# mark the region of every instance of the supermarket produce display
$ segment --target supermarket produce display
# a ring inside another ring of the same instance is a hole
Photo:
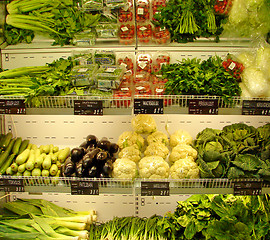
[[[22,50],[24,67],[18,67],[11,62],[15,59],[11,53],[2,54],[2,62],[11,64],[0,70],[0,98],[4,100],[22,99],[26,105],[27,114],[11,115],[2,111],[0,117],[0,239],[58,239],[145,240],[188,239],[229,240],[233,239],[268,240],[270,235],[269,224],[270,128],[269,115],[270,79],[269,13],[270,3],[266,0],[83,0],[23,0],[7,1],[4,19],[3,38],[12,51]],[[196,121],[186,116],[169,116],[180,108],[188,106],[191,99],[219,99],[218,107],[222,108],[226,105],[231,116],[217,118],[221,111],[212,117],[198,115]],[[66,114],[66,108],[74,108],[74,99],[101,100],[104,108],[109,107],[114,116],[62,116],[53,118],[49,110],[56,110],[58,114]],[[133,114],[127,117],[123,108],[134,109],[136,98],[161,99],[167,114]],[[251,100],[263,105],[262,117],[234,115],[234,110],[240,108],[243,100]],[[41,62],[50,61],[39,66],[31,66],[29,62],[42,52],[48,53],[48,59],[40,54]],[[41,115],[29,114],[42,107]],[[29,58],[28,51],[36,54]]]

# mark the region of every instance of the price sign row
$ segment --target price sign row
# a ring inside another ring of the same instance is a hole
[[[218,99],[190,99],[188,102],[188,110],[189,114],[198,114],[217,115],[219,111],[218,103]],[[154,99],[150,98],[148,99],[134,99],[134,114],[163,114],[164,112],[163,99]],[[74,115],[103,115],[103,104],[102,100],[74,100]],[[242,109],[242,115],[257,115],[270,116],[270,101],[248,100],[243,100]],[[0,114],[26,114],[26,108],[24,100],[18,99],[13,99],[11,100],[0,100]]]
[[[8,179],[0,179],[0,191],[3,192],[23,192],[25,191],[24,186],[23,180],[22,179],[10,178]]]
[[[234,195],[261,195],[262,193],[262,181],[260,180],[235,180],[234,183]]]

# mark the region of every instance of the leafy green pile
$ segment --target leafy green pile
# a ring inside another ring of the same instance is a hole
[[[157,21],[153,23],[165,27],[170,31],[172,41],[180,43],[185,42],[191,42],[195,40],[200,37],[215,37],[217,42],[219,40],[219,36],[223,31],[222,24],[227,21],[227,15],[220,15],[216,14],[214,10],[215,0],[169,0],[166,4],[166,6],[159,9],[160,13],[154,16]]]
[[[7,6],[7,12],[5,29],[4,33],[5,39],[8,44],[16,44],[22,42],[31,43],[36,33],[47,36],[54,40],[54,45],[62,45],[60,46],[71,44],[76,33],[89,29],[98,23],[100,16],[99,14],[94,15],[80,11],[72,0],[13,0]]]
[[[168,239],[162,236],[164,235],[160,233],[158,227],[157,229],[157,224],[161,217],[155,215],[149,218],[142,218],[133,216],[129,217],[115,217],[111,220],[104,223],[98,224],[92,224],[90,229],[89,236],[90,236],[89,240],[94,240],[98,239],[103,240],[164,240]]]
[[[227,125],[221,130],[207,128],[197,134],[196,138],[194,141],[194,146],[198,152],[198,157],[197,162],[200,169],[200,176],[203,178],[227,178],[231,179],[242,178],[250,178],[263,179],[269,182],[270,178],[270,123],[269,123],[257,128],[241,123],[237,123],[235,124]]]
[[[163,78],[168,80],[165,85],[165,93],[169,95],[214,95],[223,97],[224,101],[229,102],[233,96],[238,96],[242,93],[238,83],[235,78],[230,75],[222,66],[222,59],[218,56],[214,56],[202,61],[202,60],[196,58],[190,59],[184,59],[180,62],[166,65],[165,64],[162,66],[161,73]]]
[[[184,240],[188,239],[197,240],[264,240],[269,240],[270,231],[269,222],[269,202],[268,195],[256,196],[244,196],[222,195],[194,195],[185,201],[179,202],[177,207],[174,213],[167,213],[163,218],[159,220],[157,226],[166,237],[171,240]]]

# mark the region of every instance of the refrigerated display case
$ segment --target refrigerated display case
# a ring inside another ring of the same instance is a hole
[[[147,84],[141,84],[134,73],[134,81],[139,93],[133,99],[130,95],[106,97],[78,96],[45,96],[39,98],[40,103],[39,107],[26,103],[26,114],[1,114],[1,133],[11,132],[16,136],[28,139],[34,144],[39,145],[51,143],[60,147],[74,147],[79,146],[87,134],[94,134],[100,138],[105,136],[111,141],[116,142],[122,132],[131,130],[131,120],[134,115],[134,99],[164,99],[164,114],[153,114],[158,129],[169,134],[179,129],[184,129],[190,132],[193,138],[202,130],[209,127],[220,129],[227,125],[239,122],[258,127],[270,122],[269,115],[259,116],[242,115],[243,98],[235,97],[230,105],[218,96],[178,96],[174,95],[170,96],[159,94],[155,95],[150,92],[140,95],[140,91],[144,86],[150,91]],[[24,190],[16,192],[2,192],[2,201],[13,201],[19,198],[43,198],[65,207],[77,210],[93,209],[97,211],[99,221],[106,221],[111,219],[115,216],[130,216],[149,217],[155,214],[163,215],[169,211],[174,211],[177,205],[177,201],[182,201],[194,194],[234,194],[234,181],[226,179],[183,179],[179,180],[167,179],[161,179],[160,182],[170,184],[164,197],[160,191],[157,195],[142,194],[142,184],[150,181],[143,179],[127,180],[105,179],[86,179],[86,181],[93,181],[98,183],[98,193],[92,194],[88,193],[82,195],[73,192],[72,180],[77,181],[77,179],[62,177],[58,178],[56,182],[46,182],[44,178],[34,177],[25,177],[23,181]],[[154,56],[156,52],[165,52],[169,54],[171,63],[174,63],[185,58],[195,58],[206,59],[215,55],[225,58],[228,53],[235,53],[252,48],[250,39],[221,39],[219,43],[206,39],[200,39],[192,43],[181,44],[173,43],[158,46],[154,44],[147,45],[138,43],[129,46],[116,43],[110,45],[98,42],[86,49],[114,51],[117,59],[126,54],[132,57],[135,65],[137,56],[142,53]],[[44,65],[60,58],[66,59],[75,51],[85,50],[85,47],[67,46],[60,47],[52,46],[50,41],[37,39],[32,43],[5,47],[2,51],[2,69],[12,69],[18,67]],[[74,115],[74,103],[78,100],[101,100],[103,104],[103,116],[82,116]],[[189,102],[194,99],[218,100],[219,114],[211,115],[202,115],[188,114]],[[143,17],[146,9],[144,5],[136,10],[137,18]],[[4,100],[24,99],[17,96],[1,96]],[[269,194],[270,188],[266,183],[262,188],[262,194]],[[262,100],[269,101],[269,98],[259,98],[253,100]],[[160,85],[158,90],[162,90]]]

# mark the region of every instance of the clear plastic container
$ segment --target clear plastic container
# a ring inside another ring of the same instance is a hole
[[[118,36],[118,27],[117,23],[101,23],[97,25],[96,25],[95,29],[96,27],[97,38],[107,39],[110,38],[117,38]]]
[[[122,78],[124,74],[125,70],[123,66],[115,65],[101,65],[96,74],[97,83],[97,87],[100,88],[113,89],[117,89],[120,85]]]
[[[137,72],[135,75],[134,80],[134,84],[142,82],[149,82],[150,84],[151,80],[151,76],[150,73],[146,72]]]
[[[102,10],[104,5],[103,2],[103,0],[81,0],[78,2],[78,6],[81,11],[89,12],[94,11]]]
[[[72,51],[72,57],[75,61],[77,66],[78,65],[84,65],[93,64],[94,62],[94,53],[92,49],[87,49],[83,50],[76,50]]]
[[[130,24],[128,23],[126,24],[121,24],[119,27],[119,43],[121,44],[130,45],[134,43],[135,41],[135,28],[134,24]]]
[[[155,15],[160,13],[160,7],[165,7],[166,5],[166,0],[152,0],[151,4],[152,14],[152,21],[156,21],[155,16]]]
[[[116,55],[114,51],[106,50],[96,50],[94,54],[94,60],[96,64],[103,65],[103,64],[108,65],[115,65],[116,63]]]
[[[143,44],[147,44],[151,42],[152,38],[152,25],[150,23],[146,24],[148,23],[144,23],[142,24],[138,24],[137,27],[137,38],[139,43]]]
[[[150,5],[149,0],[137,0],[136,3],[136,21],[139,22],[144,22],[148,20],[150,20]]]
[[[128,10],[122,9],[119,10],[118,17],[118,21],[121,23],[125,23],[134,21],[133,20],[133,8],[129,7],[131,8],[128,8]]]
[[[153,64],[152,69],[153,67],[153,72],[158,73],[161,69],[163,65],[167,65],[170,64],[170,57],[169,53],[165,52],[156,52],[153,57]]]
[[[168,29],[165,27],[155,26],[153,30],[153,35],[152,33],[153,38],[154,39],[152,39],[154,43],[159,44],[169,44],[171,41],[170,33]]]
[[[152,55],[149,53],[138,53],[136,56],[136,72],[146,72],[151,73],[152,69]]]
[[[96,82],[95,79],[95,75],[97,71],[98,67],[96,64],[93,64],[89,65],[78,65],[74,67],[73,68],[71,71],[71,79],[73,86],[79,87],[88,86],[94,86]]]
[[[75,45],[75,46],[80,47],[87,47],[95,45],[96,41],[96,34],[90,30],[86,30],[88,31],[85,31],[75,34],[73,41]]]
[[[124,53],[119,53],[117,56],[117,60],[116,60],[118,65],[121,65],[125,67],[126,71],[128,71],[132,73],[134,72],[134,54]]]
[[[127,4],[127,0],[104,0],[104,2],[106,6],[107,7],[111,9],[115,9],[120,8],[126,5]]]
[[[135,83],[134,88],[134,94],[137,95],[152,95],[151,84],[150,82],[146,81],[143,81]]]

